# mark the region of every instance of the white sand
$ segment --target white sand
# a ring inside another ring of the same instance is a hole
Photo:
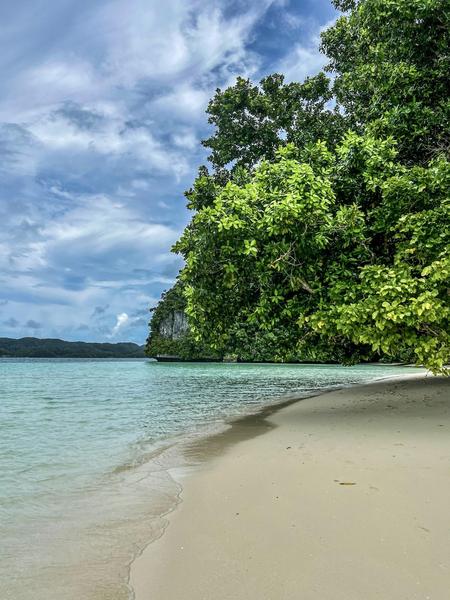
[[[450,600],[450,380],[430,378],[384,382],[343,390],[298,402],[268,417],[269,424],[276,425],[262,435],[228,446],[185,482],[181,504],[170,516],[170,523],[163,536],[149,546],[131,567],[131,583],[139,600]]]

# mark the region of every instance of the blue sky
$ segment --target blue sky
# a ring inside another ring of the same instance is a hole
[[[282,72],[293,81],[317,72],[325,62],[317,50],[319,31],[336,17],[330,0],[163,0],[20,0],[0,3],[0,75],[3,87],[0,102],[0,336],[17,337],[28,335],[90,341],[146,341],[148,309],[171,284],[182,264],[169,250],[189,219],[183,196],[207,154],[199,142],[209,134],[204,110],[215,89],[232,84],[238,74],[257,80],[271,72]]]

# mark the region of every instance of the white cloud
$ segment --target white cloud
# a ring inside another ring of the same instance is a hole
[[[321,32],[333,25],[337,19],[333,19],[322,25],[316,24],[311,28],[308,39],[295,45],[277,65],[276,70],[284,74],[286,81],[302,81],[308,76],[314,75],[319,71],[323,69],[328,62],[327,57],[319,51],[320,43],[320,36]],[[289,18],[286,14],[284,18]]]
[[[192,150],[198,146],[199,141],[193,130],[185,129],[179,132],[178,132],[173,135],[173,140],[175,145],[181,148],[186,148],[184,149]]]
[[[284,11],[282,18],[282,22],[292,29],[297,29],[304,23],[304,19],[299,16],[286,11],[285,13]]]
[[[108,302],[108,294],[120,296],[125,288],[135,289],[128,300],[133,304],[132,296],[138,294],[144,286],[172,281],[163,271],[179,260],[167,251],[180,234],[179,230],[164,224],[146,221],[130,207],[104,196],[70,196],[70,207],[51,220],[36,229],[31,239],[10,238],[0,242],[1,291],[13,297],[26,296],[30,301],[70,305],[74,307],[104,303]],[[153,275],[148,274],[136,276],[133,271],[140,265],[147,267],[151,264],[160,265]],[[14,227],[21,227],[19,222]]]
[[[224,61],[229,64],[246,59],[245,42],[250,30],[272,2],[268,0],[250,3],[246,11],[225,18],[218,2],[168,0],[157,8],[146,0],[132,0],[128,3],[118,0],[102,7],[92,17],[90,23],[92,29],[103,32],[105,48],[102,69],[114,81],[126,86],[133,86],[139,79],[156,80],[160,82],[168,82],[208,73]]]
[[[183,122],[187,123],[204,120],[204,114],[206,110],[211,93],[211,88],[199,88],[199,83],[192,81],[185,81],[172,87],[169,91],[159,97],[152,102],[151,107],[156,114],[160,114],[164,118],[165,116],[172,118],[175,116]]]
[[[156,140],[147,127],[138,125],[130,127],[125,119],[113,118],[106,118],[102,115],[89,111],[89,106],[82,107],[86,113],[94,115],[98,118],[98,123],[90,127],[86,127],[83,123],[78,123],[62,112],[53,112],[48,115],[44,115],[28,125],[28,130],[40,143],[47,151],[79,153],[92,152],[107,156],[131,156],[145,168],[151,169],[164,173],[173,173],[177,178],[188,172],[188,164],[182,153],[178,152]]]
[[[116,318],[116,323],[113,328],[111,332],[111,336],[115,336],[127,323],[129,323],[130,319],[127,313],[123,312],[123,313],[118,314]]]
[[[233,3],[234,11],[226,0],[167,0],[161,4],[144,0],[102,0],[82,3],[41,1],[38,8],[29,0],[29,11],[9,10],[3,41],[7,41],[0,58],[3,91],[0,105],[0,149],[0,276],[1,298],[9,299],[5,319],[12,318],[23,324],[29,319],[45,324],[45,334],[94,337],[105,339],[113,334],[135,335],[135,312],[155,303],[160,291],[170,286],[182,261],[169,251],[188,219],[182,195],[207,153],[197,141],[207,136],[205,109],[216,88],[231,85],[238,74],[259,79],[267,59],[251,48],[257,24],[269,6],[291,8],[288,0],[252,0]],[[314,48],[317,27],[278,64],[270,64],[270,71],[286,71],[288,79],[300,79],[321,67],[323,60]],[[285,29],[291,31],[301,23],[296,15],[286,13]],[[109,305],[108,311],[92,320],[93,307]],[[145,335],[145,325],[136,337]]]
[[[179,235],[180,231],[161,223],[144,221],[139,213],[126,205],[101,195],[84,195],[78,198],[74,196],[74,206],[58,218],[44,225],[40,231],[41,241],[34,244],[33,253],[37,255],[59,257],[68,261],[77,260],[103,261],[107,254],[110,261],[116,259],[120,264],[122,251],[126,252],[129,260],[130,255],[137,257],[141,252],[156,258],[159,252],[164,254]]]
[[[81,103],[92,103],[96,102],[121,104],[126,94],[133,94],[140,84],[155,84],[159,90],[166,85],[172,88],[174,82],[184,87],[184,101],[191,105],[196,94],[189,96],[186,90],[195,83],[210,94],[216,83],[231,75],[254,71],[256,58],[245,47],[252,29],[274,0],[266,0],[248,3],[246,10],[224,17],[220,1],[204,2],[197,0],[169,0],[157,6],[147,0],[116,0],[91,7],[80,19],[72,21],[70,31],[55,32],[53,44],[41,44],[47,52],[33,57],[29,65],[22,67],[19,73],[12,71],[10,81],[4,81],[4,92],[0,107],[0,119],[25,122],[69,99]],[[21,36],[20,27],[15,34]],[[196,106],[200,104],[198,96]]]
[[[35,92],[35,98],[43,96],[46,101],[51,103],[51,95],[49,98],[49,93],[53,95],[54,100],[58,101],[61,97],[65,98],[70,97],[74,94],[78,95],[95,86],[95,74],[92,65],[86,61],[72,60],[69,62],[52,60],[39,65],[31,70],[28,74],[28,84]]]
[[[307,77],[315,74],[324,67],[327,62],[326,56],[320,54],[316,47],[305,47],[299,44],[292,49],[288,56],[279,63],[278,68],[279,72],[284,73],[286,82],[297,81],[303,81]]]
[[[138,312],[132,316],[131,316],[124,312],[117,315],[116,318],[116,323],[112,329],[109,337],[113,338],[124,331],[133,327],[140,326],[142,325],[147,326],[148,320],[147,316],[149,311],[147,310],[136,311]],[[147,297],[147,306],[151,306],[148,301],[149,300]]]

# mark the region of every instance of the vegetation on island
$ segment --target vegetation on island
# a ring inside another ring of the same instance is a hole
[[[440,373],[450,358],[450,206],[449,125],[450,103],[448,92],[449,50],[449,10],[443,0],[335,0],[334,5],[344,13],[322,35],[322,49],[329,61],[325,71],[300,83],[286,83],[280,74],[265,77],[258,86],[243,78],[224,91],[218,90],[208,106],[209,122],[215,127],[213,135],[202,143],[211,150],[209,169],[203,165],[186,198],[194,216],[173,249],[186,259],[176,289],[189,319],[189,340],[222,355],[232,355],[245,360],[306,360],[352,362],[377,359],[412,360]],[[165,309],[163,299],[154,315]]]
[[[207,344],[195,339],[194,335],[191,330],[182,331],[176,336],[171,336],[165,335],[163,329],[165,325],[173,319],[173,315],[180,312],[185,314],[186,308],[186,300],[183,291],[182,283],[178,281],[171,289],[163,293],[161,300],[156,307],[152,308],[151,331],[148,337],[145,349],[147,356],[154,357],[176,357],[182,360],[189,360],[193,361],[211,359],[215,360],[222,357]]]
[[[21,339],[7,338],[0,338],[0,357],[47,358],[145,358],[144,347],[133,343],[103,343],[71,342],[58,339],[42,339],[31,337],[19,338]]]

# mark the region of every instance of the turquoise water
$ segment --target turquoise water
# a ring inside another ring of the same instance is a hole
[[[199,436],[223,429],[227,420],[254,411],[286,394],[297,393],[307,395],[316,390],[366,381],[411,371],[402,367],[368,365],[351,367],[308,365],[164,364],[137,360],[0,359],[0,599],[5,600],[120,600],[130,597],[127,581],[129,564],[148,542],[161,535],[166,522],[162,515],[177,505],[180,488],[174,469],[186,466],[182,444]]]

